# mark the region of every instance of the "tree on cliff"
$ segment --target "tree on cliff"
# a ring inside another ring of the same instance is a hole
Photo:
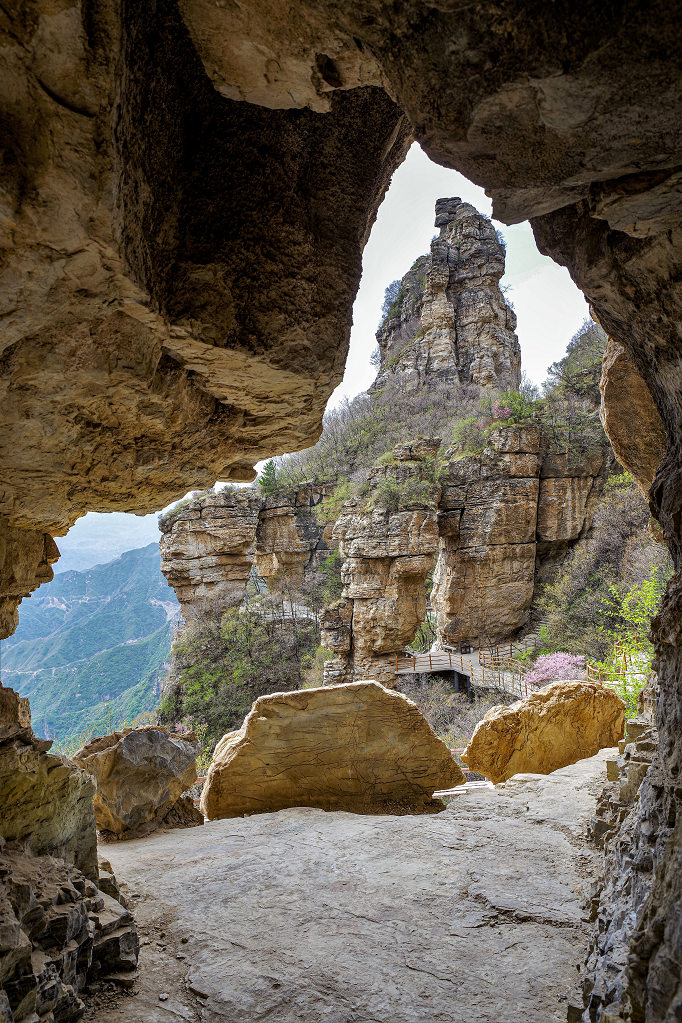
[[[269,459],[265,464],[258,479],[259,486],[266,494],[270,494],[276,491],[278,485],[277,468],[274,459]]]

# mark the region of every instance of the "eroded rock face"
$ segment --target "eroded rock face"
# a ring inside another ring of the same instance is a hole
[[[19,844],[34,855],[46,854],[60,857],[80,870],[89,878],[97,880],[97,868],[95,821],[93,807],[94,783],[86,773],[63,758],[48,753],[52,741],[37,739],[32,732],[28,700],[20,698],[13,690],[0,686],[0,840]]]
[[[440,642],[456,643],[464,639],[486,644],[511,633],[526,621],[534,591],[535,541],[539,487],[540,451],[540,432],[535,426],[495,432],[485,455],[452,462],[441,476],[442,491],[439,512],[440,552],[434,578],[433,603],[436,608]]]
[[[623,736],[625,717],[625,704],[615,693],[598,684],[580,681],[560,681],[544,687],[525,699],[511,705],[492,708],[478,724],[462,758],[469,767],[497,784],[521,773],[546,774],[593,756],[601,749],[616,746]]]
[[[160,540],[161,568],[168,582],[174,589],[186,622],[208,616],[219,616],[223,611],[239,605],[244,599],[254,557],[261,499],[250,489],[238,491],[227,489],[222,491],[199,496],[160,520],[162,535]]]
[[[97,829],[111,837],[128,839],[141,837],[161,827],[203,825],[201,814],[187,815],[188,807],[183,805],[174,810],[182,794],[193,785],[197,778],[196,761],[198,745],[192,732],[186,736],[172,735],[159,725],[127,730],[93,739],[74,755],[73,761],[96,779],[97,787],[94,802]]]
[[[239,606],[245,598],[252,567],[265,580],[271,593],[285,588],[296,591],[319,570],[320,565],[336,547],[331,528],[320,523],[313,512],[333,486],[313,483],[269,496],[252,489],[211,491],[184,502],[161,518],[161,568],[168,582],[175,590],[186,622],[219,617],[227,609]]]
[[[52,856],[33,856],[17,844],[6,844],[0,838],[0,914],[2,918],[2,942],[0,946],[0,1018],[5,1023],[30,1023],[55,1020],[66,1023],[80,1019],[85,1007],[81,996],[88,980],[127,973],[132,979],[137,965],[139,942],[134,921],[126,908],[101,890],[76,867]]]
[[[405,813],[438,812],[444,805],[431,797],[434,791],[464,783],[464,776],[444,743],[437,738],[415,705],[403,695],[390,691],[372,680],[259,697],[239,730],[225,735],[216,748],[201,798],[201,808],[209,819],[268,812],[294,806],[308,806],[364,813]]]
[[[321,524],[315,516],[314,510],[334,488],[330,485],[309,483],[297,489],[271,495],[264,498],[260,509],[254,562],[254,566],[259,576],[266,580],[269,592],[276,592],[285,587],[294,591],[300,589],[306,576],[311,577],[319,568],[321,562],[330,555],[337,545],[332,537],[332,527]]]
[[[518,388],[521,377],[521,353],[516,333],[516,316],[500,291],[499,282],[505,270],[505,251],[490,220],[458,198],[437,200],[435,225],[440,228],[439,235],[432,241],[430,255],[420,258],[402,280],[399,296],[377,333],[382,365],[373,387],[381,387],[393,374],[400,373],[402,387],[423,386],[430,379],[452,380],[494,387],[501,391]]]
[[[345,504],[332,532],[343,560],[341,575],[344,586],[341,602],[322,614],[322,645],[333,650],[334,656],[325,663],[325,682],[349,682],[370,675],[386,685],[395,686],[395,657],[411,641],[426,614],[426,578],[433,565],[438,539],[435,509],[440,489],[428,480],[433,470],[431,461],[440,444],[437,440],[413,445],[398,445],[394,451],[394,464],[375,467],[369,478],[369,491],[374,493],[372,509],[359,499],[353,499]],[[391,491],[404,494],[405,510],[390,510],[384,505]],[[392,488],[380,491],[381,485]]]
[[[131,914],[97,889],[98,873],[92,777],[65,759],[48,753],[52,742],[38,739],[32,733],[29,702],[0,684],[0,1019],[9,1023],[32,1023],[37,1019],[69,1022],[80,1018],[84,1007],[80,996],[87,977],[136,968],[138,943]]]
[[[437,615],[439,641],[453,645],[465,640],[483,646],[505,639],[526,624],[537,582],[546,578],[568,549],[590,527],[595,503],[601,490],[605,465],[604,451],[590,451],[575,455],[546,453],[546,441],[539,427],[531,424],[498,429],[492,434],[484,454],[450,462],[440,476],[442,490],[438,510],[440,550],[435,572],[432,600]]]
[[[0,637],[12,635],[18,623],[18,606],[22,599],[43,583],[51,580],[54,574],[51,565],[59,559],[59,551],[51,536],[38,530],[10,527],[6,519],[0,518]]]
[[[0,347],[1,462],[0,522],[59,536],[87,509],[149,512],[181,496],[190,486],[211,486],[216,479],[251,479],[257,458],[314,442],[328,396],[342,377],[353,299],[361,271],[361,250],[390,176],[405,154],[409,128],[401,111],[381,89],[371,86],[333,93],[321,114],[308,109],[276,110],[227,99],[214,89],[175,3],[164,0],[155,20],[131,5],[102,4],[92,16],[77,3],[58,10],[41,3],[2,31],[3,119],[9,145],[2,173],[2,249],[10,255],[0,271],[4,336]],[[264,224],[269,237],[262,258],[255,256]],[[261,177],[269,183],[261,197],[254,196],[253,180]],[[191,17],[192,33],[201,33],[202,18]]]
[[[665,454],[665,434],[660,415],[647,385],[638,372],[623,346],[609,337],[604,357],[600,387],[602,397],[601,412],[602,423],[618,460],[632,475],[646,498],[653,483],[657,469]]]

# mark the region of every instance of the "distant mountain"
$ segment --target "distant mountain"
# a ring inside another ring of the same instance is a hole
[[[14,635],[0,644],[0,674],[3,682],[31,700],[34,730],[41,736],[62,738],[79,732],[108,708],[114,726],[158,705],[160,682],[179,611],[175,595],[161,574],[159,544],[153,543],[140,549],[130,550],[111,562],[80,572],[67,570],[21,603],[18,629]]]
[[[61,557],[54,567],[55,574],[62,574],[68,571],[83,571],[97,565],[103,565],[126,552],[153,542],[158,542],[159,536],[156,513],[143,516],[117,512],[113,513],[89,513],[78,520],[65,537],[56,538]]]

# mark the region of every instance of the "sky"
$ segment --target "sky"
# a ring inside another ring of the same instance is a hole
[[[329,400],[332,406],[369,388],[377,372],[368,362],[374,346],[386,285],[404,275],[418,256],[428,252],[434,233],[435,202],[438,198],[459,196],[489,217],[493,207],[485,192],[458,173],[433,164],[415,142],[402,166],[396,171],[379,212],[363,255],[363,275],[354,306],[350,348],[344,379]],[[535,384],[543,383],[548,365],[562,357],[570,340],[588,314],[587,303],[564,269],[537,251],[529,223],[508,227],[494,220],[495,227],[503,232],[507,246],[506,272],[500,284],[510,286],[506,296],[513,304],[518,320],[517,332],[522,350],[522,369]],[[134,515],[90,513],[79,520],[66,537],[57,542],[64,556],[54,568],[58,571],[74,567],[86,568],[109,560],[128,550],[159,539],[155,515],[140,517]]]

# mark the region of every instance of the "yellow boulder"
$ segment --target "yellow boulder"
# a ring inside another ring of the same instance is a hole
[[[444,743],[438,739],[412,700],[373,681],[358,682],[268,695],[257,699],[239,731],[227,733],[217,745],[202,795],[201,808],[209,820],[304,806],[364,813],[418,813],[442,811],[444,805],[431,797],[434,791],[464,783],[464,775]]]
[[[601,748],[616,746],[624,733],[625,704],[615,693],[597,683],[581,681],[558,681],[509,706],[493,707],[478,724],[462,758],[471,770],[483,775],[496,784],[507,780],[517,773],[532,773],[547,774],[585,758],[593,757]]]

